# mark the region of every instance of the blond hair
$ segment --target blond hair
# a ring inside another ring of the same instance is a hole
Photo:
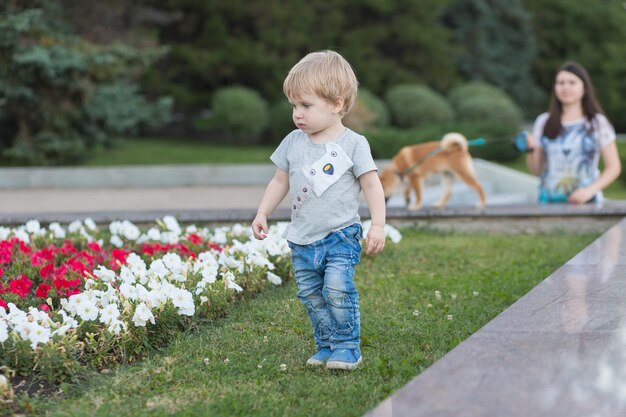
[[[353,105],[357,95],[358,83],[355,73],[346,59],[336,52],[327,50],[310,53],[300,60],[289,72],[283,84],[283,91],[289,100],[296,100],[303,94],[308,94],[312,93],[329,102],[334,103],[339,98],[343,99],[344,105],[340,115],[348,114]]]

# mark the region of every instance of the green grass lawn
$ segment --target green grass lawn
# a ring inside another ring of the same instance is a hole
[[[62,392],[53,397],[21,399],[22,408],[35,415],[60,416],[360,416],[394,392],[506,308],[593,240],[596,235],[474,235],[446,234],[416,230],[403,230],[404,240],[398,245],[390,245],[377,258],[363,257],[356,278],[361,302],[363,366],[352,373],[305,367],[304,362],[314,351],[310,328],[304,309],[296,297],[295,283],[264,292],[254,300],[231,307],[228,317],[205,325],[195,332],[180,337],[165,350],[134,366],[124,366],[107,374],[88,377],[79,384],[62,386]]]
[[[121,142],[119,146],[109,149],[101,149],[94,152],[93,157],[86,161],[85,166],[147,165],[176,164],[234,163],[268,163],[271,154],[275,148],[274,146],[240,146],[218,145],[180,139],[131,138]]]

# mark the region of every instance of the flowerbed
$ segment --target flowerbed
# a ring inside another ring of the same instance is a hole
[[[268,238],[262,242],[250,238],[249,228],[238,225],[211,230],[190,225],[183,229],[173,217],[166,217],[144,232],[128,221],[110,223],[108,230],[101,230],[90,220],[72,222],[66,229],[54,222],[45,229],[35,220],[15,229],[0,227],[0,365],[9,375],[44,380],[54,383],[73,379],[81,369],[103,369],[116,364],[136,361],[148,352],[165,344],[176,334],[201,320],[222,315],[227,304],[271,283],[277,285],[289,277],[289,249],[281,235],[282,224],[271,227]]]
[[[53,383],[74,380],[81,370],[104,370],[117,364],[134,362],[149,352],[166,344],[176,335],[201,321],[222,316],[228,303],[290,278],[289,248],[282,236],[285,223],[270,227],[268,238],[262,241],[252,239],[250,228],[237,224],[211,230],[190,225],[183,229],[174,217],[166,217],[144,231],[128,221],[115,221],[102,231],[92,220],[76,221],[64,228],[55,222],[44,228],[35,219],[15,229],[0,227],[0,378],[0,402],[12,397],[12,389],[3,374],[15,379]],[[402,238],[396,229],[386,226],[387,236],[396,243]],[[364,222],[365,233],[370,224]]]

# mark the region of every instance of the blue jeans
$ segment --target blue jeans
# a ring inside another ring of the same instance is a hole
[[[360,317],[358,295],[353,279],[356,265],[360,261],[362,229],[359,223],[333,232],[324,238],[307,245],[299,245],[289,242],[292,253],[292,264],[298,288],[297,296],[305,306],[313,328],[314,337],[317,349],[326,348],[334,349],[339,348],[358,349],[360,344]]]

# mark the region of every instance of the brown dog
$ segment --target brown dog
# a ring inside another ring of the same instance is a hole
[[[444,193],[434,207],[443,207],[448,201],[452,193],[452,186],[455,175],[477,192],[480,201],[478,206],[484,209],[486,201],[485,193],[482,187],[476,180],[472,162],[469,152],[466,138],[459,133],[448,133],[439,141],[427,142],[415,145],[403,147],[393,158],[390,165],[384,169],[380,176],[386,200],[392,195],[397,187],[406,178],[408,179],[403,193],[408,207],[410,200],[410,191],[411,185],[416,195],[416,202],[410,206],[408,210],[416,210],[422,208],[422,182],[427,176],[437,173],[442,173]]]

